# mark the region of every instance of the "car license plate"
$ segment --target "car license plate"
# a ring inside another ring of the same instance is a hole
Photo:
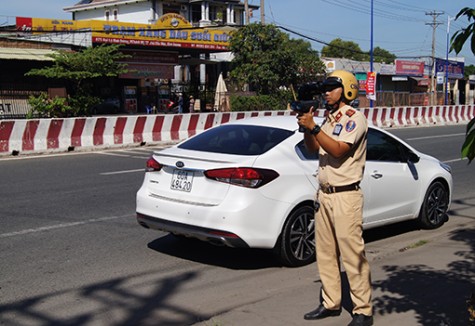
[[[173,172],[172,180],[171,185],[171,189],[176,190],[188,192],[190,192],[192,188],[194,174],[190,171],[175,169]]]

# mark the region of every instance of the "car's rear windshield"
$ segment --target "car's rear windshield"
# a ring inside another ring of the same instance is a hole
[[[182,143],[178,147],[184,149],[217,153],[243,155],[259,155],[264,153],[278,144],[293,134],[293,131],[270,127],[250,125],[236,125],[223,125],[206,131]]]

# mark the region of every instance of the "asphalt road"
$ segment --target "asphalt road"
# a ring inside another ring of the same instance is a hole
[[[0,158],[0,262],[0,325],[190,325],[252,302],[281,293],[283,289],[298,287],[315,278],[315,266],[292,269],[280,267],[266,250],[244,250],[216,247],[198,241],[182,239],[140,227],[135,220],[135,194],[142,181],[144,164],[153,148],[144,147],[134,149],[10,158]],[[460,148],[464,138],[465,126],[447,126],[401,129],[392,131],[415,147],[452,165],[455,184],[451,217],[473,217],[475,201],[475,166],[460,160]],[[444,227],[435,231],[416,231],[411,223],[403,223],[389,228],[372,230],[365,233],[369,255],[383,258],[408,243],[417,243],[417,237],[428,232],[444,232]]]

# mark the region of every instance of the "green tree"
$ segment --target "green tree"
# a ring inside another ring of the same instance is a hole
[[[468,26],[459,30],[452,36],[451,41],[451,51],[453,50],[458,54],[462,49],[466,41],[470,39],[470,45],[472,53],[475,55],[475,8],[464,7],[456,16],[455,19],[459,19],[461,17],[465,17],[468,21]],[[462,146],[462,158],[468,158],[470,163],[475,157],[475,117],[468,124],[466,130],[466,138],[464,143]]]
[[[367,60],[368,56],[367,53],[363,52],[357,43],[350,41],[344,41],[340,38],[336,38],[329,43],[329,45],[323,47],[321,53],[322,57],[339,58],[344,58],[358,61],[362,61]]]
[[[344,58],[359,61],[370,61],[370,53],[362,51],[358,44],[354,42],[350,41],[344,41],[339,38],[333,40],[326,46],[322,47],[322,57],[339,58]],[[397,56],[384,49],[376,46],[373,50],[373,59],[375,62],[386,63],[393,63]]]
[[[469,75],[475,75],[475,65],[469,65],[464,67],[464,75],[467,79]]]
[[[303,80],[312,78],[323,71],[323,64],[319,62],[318,53],[312,50],[309,43],[301,40],[290,40],[288,34],[281,31],[274,25],[268,24],[252,23],[241,28],[233,34],[230,43],[230,49],[234,55],[232,63],[231,77],[235,79],[240,85],[247,84],[260,95],[277,94],[282,86],[289,86]]]
[[[386,50],[379,47],[375,47],[373,50],[373,54],[374,60],[375,62],[386,63],[393,63],[397,57],[393,54]]]
[[[30,96],[28,102],[33,109],[28,112],[26,116],[27,120],[28,119],[32,118],[34,113],[35,113],[42,117],[52,118],[68,116],[73,116],[78,112],[74,112],[72,107],[67,103],[69,99],[65,98],[56,97],[52,99],[48,98],[48,94],[46,92],[42,92],[38,97]]]
[[[321,78],[325,71],[325,66],[320,59],[317,51],[312,48],[310,43],[301,39],[290,39],[288,46],[292,51],[296,58],[296,63],[298,68],[297,73],[291,81],[292,85],[297,85],[301,84],[315,81]]]
[[[451,51],[454,50],[457,54],[460,53],[466,41],[470,38],[471,42],[470,46],[472,51],[475,55],[475,8],[464,7],[456,16],[455,21],[461,17],[465,16],[469,22],[468,26],[459,30],[452,36],[451,41]],[[470,23],[473,19],[474,22]]]
[[[49,78],[60,79],[67,82],[66,86],[69,95],[67,107],[60,110],[56,109],[56,112],[63,112],[64,115],[76,115],[82,113],[87,114],[92,105],[99,103],[99,98],[92,96],[92,89],[94,80],[105,77],[116,77],[120,74],[127,72],[127,65],[119,61],[129,56],[119,51],[120,45],[106,45],[105,44],[95,47],[89,47],[80,52],[66,51],[62,50],[49,56],[55,60],[53,66],[30,70],[24,75],[29,76],[43,76]],[[32,103],[35,103],[34,98]]]

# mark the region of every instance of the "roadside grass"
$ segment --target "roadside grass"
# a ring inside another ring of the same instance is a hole
[[[428,243],[430,241],[425,240],[421,240],[417,242],[401,249],[398,251],[402,252],[406,251],[410,249],[414,249],[422,246]]]

